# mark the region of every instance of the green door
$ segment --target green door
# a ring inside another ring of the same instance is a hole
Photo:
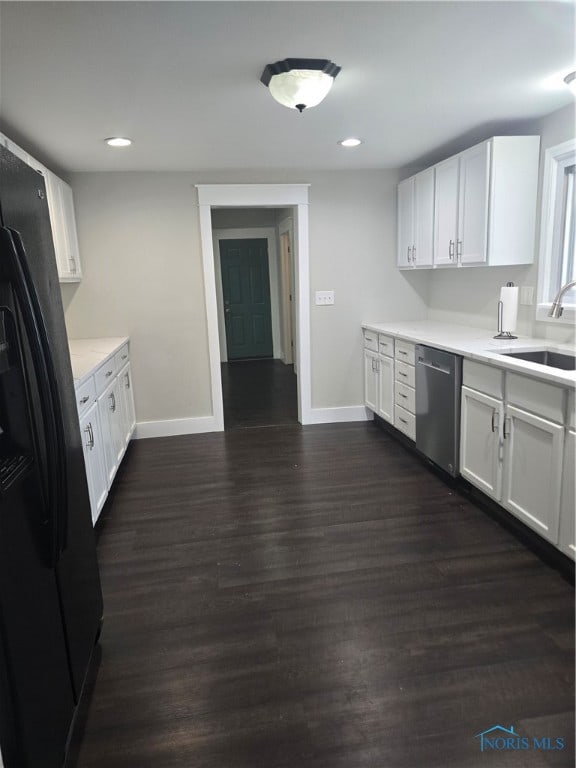
[[[252,358],[272,357],[273,353],[267,239],[220,240],[220,252],[227,349],[229,360]]]

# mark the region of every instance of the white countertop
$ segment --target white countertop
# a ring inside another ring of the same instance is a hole
[[[72,368],[75,385],[81,384],[83,380],[93,373],[95,369],[115,354],[121,346],[129,341],[129,337],[113,337],[111,338],[73,339],[68,340]]]
[[[530,351],[544,348],[571,354],[575,353],[574,346],[556,343],[541,339],[522,337],[515,340],[507,339],[503,340],[493,339],[494,332],[483,329],[460,325],[427,321],[399,321],[383,323],[363,322],[362,327],[375,332],[387,334],[403,340],[427,345],[511,371],[521,373],[553,383],[574,386],[576,382],[576,371],[567,371],[513,358],[502,356],[502,352]]]

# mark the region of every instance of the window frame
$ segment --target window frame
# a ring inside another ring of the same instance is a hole
[[[564,169],[576,163],[576,138],[549,148],[545,153],[545,159],[541,213],[541,222],[536,320],[546,322],[572,324],[576,321],[576,300],[568,303],[563,302],[564,308],[562,316],[556,319],[547,316],[558,289],[554,285],[558,270],[558,259],[555,248],[563,218],[559,214],[559,207],[562,203],[559,185],[560,176]]]

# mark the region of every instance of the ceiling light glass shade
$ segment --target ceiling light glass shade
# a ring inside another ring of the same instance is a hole
[[[326,59],[286,59],[266,66],[260,81],[268,87],[274,99],[284,106],[302,111],[306,108],[315,106],[323,100],[330,90],[335,79],[341,68]]]
[[[565,78],[564,76],[564,81],[574,94],[576,95],[576,71],[569,73]]]

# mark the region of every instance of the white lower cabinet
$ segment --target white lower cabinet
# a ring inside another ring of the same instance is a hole
[[[566,434],[564,452],[564,467],[562,479],[561,500],[558,548],[573,559],[576,559],[576,511],[575,486],[576,480],[575,476],[576,458],[576,432],[571,429]]]
[[[394,423],[394,359],[390,355],[377,353],[365,347],[364,352],[364,402],[367,407],[380,417],[390,423]],[[391,347],[387,336],[380,338],[379,349],[393,350],[393,341]]]
[[[378,398],[379,394],[378,373],[377,367],[378,355],[365,348],[364,353],[364,400],[366,407],[376,413],[378,409]]]
[[[559,547],[559,531],[561,488],[563,471],[565,430],[562,404],[564,395],[561,388],[527,379],[516,374],[506,374],[502,383],[501,373],[492,368],[475,363],[467,365],[465,360],[464,373],[465,384],[462,388],[460,455],[461,475],[553,544]],[[491,390],[491,394],[474,389],[470,382]],[[498,392],[505,397],[495,397]]]
[[[104,449],[97,402],[93,404],[80,421],[80,426],[85,464],[88,483],[93,523],[97,520],[107,496],[108,486],[104,457]]]
[[[503,427],[504,445],[504,484],[502,505],[551,542],[557,545],[560,507],[560,493],[563,457],[564,426],[509,405],[507,405]]]
[[[118,376],[119,391],[121,404],[122,427],[121,431],[124,444],[128,444],[134,431],[136,421],[135,416],[135,409],[132,388],[132,376],[129,362],[121,371]]]
[[[128,343],[124,343],[116,354],[110,354],[81,381],[76,390],[86,469],[90,494],[93,522],[95,523],[99,515],[135,427],[135,413]],[[118,372],[121,363],[125,364]]]
[[[500,460],[500,425],[503,419],[503,401],[463,385],[461,404],[461,425],[460,470],[463,477],[494,499],[500,500],[502,487],[502,464]]]

